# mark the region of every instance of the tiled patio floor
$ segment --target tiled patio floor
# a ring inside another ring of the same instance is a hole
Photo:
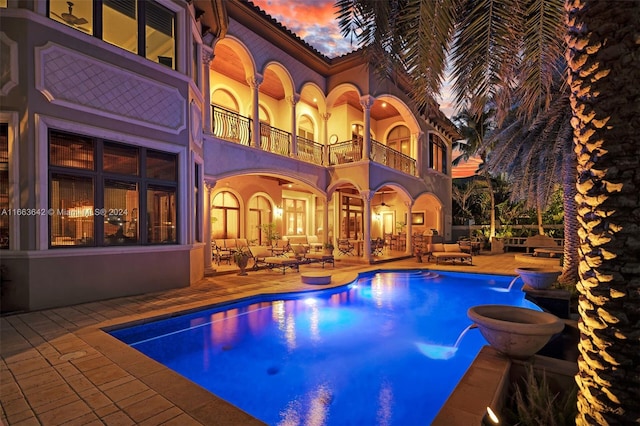
[[[137,322],[261,293],[308,290],[321,287],[301,284],[299,272],[289,271],[284,275],[276,270],[249,271],[249,275],[240,277],[233,273],[212,276],[188,288],[116,299],[48,310],[4,316],[0,318],[0,385],[1,423],[11,425],[219,425],[240,425],[263,424],[238,409],[104,333],[102,328],[130,322]],[[326,267],[332,274],[332,286],[351,282],[360,271],[391,268],[424,268],[513,275],[514,268],[523,264],[516,262],[512,253],[496,255],[484,254],[474,257],[474,265],[436,265],[432,263],[417,263],[415,259],[405,259],[377,265],[364,264],[355,259],[336,257],[336,268]],[[322,270],[319,265],[303,265],[301,271]]]

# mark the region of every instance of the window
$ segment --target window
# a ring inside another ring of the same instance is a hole
[[[410,155],[410,134],[409,129],[405,126],[397,126],[391,130],[387,138],[387,146],[408,156]]]
[[[306,139],[310,141],[314,141],[314,128],[313,123],[309,117],[303,114],[300,118],[298,125],[298,131],[297,136]]]
[[[145,0],[86,0],[71,2],[64,0],[48,0],[48,14],[50,18],[76,29],[92,35],[114,45],[146,58],[174,69],[176,64],[176,13],[156,2]]]
[[[9,148],[9,128],[8,123],[0,123],[0,212],[9,209]],[[9,249],[9,223],[10,215],[6,214],[0,214],[0,249]]]
[[[49,134],[49,207],[54,213],[50,217],[50,246],[101,246],[155,244],[177,244],[176,224],[177,160],[176,155],[84,136],[51,130]]]
[[[363,220],[364,202],[358,195],[341,192],[342,204],[340,238],[359,239],[363,232]]]
[[[271,242],[267,240],[267,234],[263,231],[262,226],[272,223],[272,209],[271,204],[267,198],[258,194],[250,200],[249,205],[248,230],[248,237],[250,240],[254,240],[260,245],[264,245],[271,244]]]
[[[430,133],[429,138],[430,162],[429,167],[433,169],[441,172],[447,174],[447,163],[446,146],[443,140],[436,134]]]
[[[284,215],[285,235],[302,235],[306,233],[306,201],[297,199],[287,199],[283,199],[284,205]]]
[[[223,191],[215,195],[213,199],[211,211],[212,239],[235,238],[239,238],[240,226],[240,212],[239,203],[236,197],[231,192]]]

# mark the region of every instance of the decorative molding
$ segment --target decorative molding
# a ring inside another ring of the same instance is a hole
[[[18,43],[7,36],[4,32],[0,32],[0,95],[7,96],[12,88],[19,84],[18,59]]]
[[[44,46],[36,48],[36,87],[51,103],[112,118],[131,122],[136,124],[177,134],[186,128],[186,101],[181,95],[178,89],[153,80],[52,43],[48,43]]]
[[[202,113],[199,107],[193,99],[190,103],[190,115],[191,135],[192,139],[198,146],[202,146],[203,136]]]

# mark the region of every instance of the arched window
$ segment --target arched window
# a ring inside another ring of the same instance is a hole
[[[215,195],[212,202],[211,215],[211,219],[212,239],[233,238],[239,238],[240,232],[240,208],[238,200],[231,192],[223,191]]]
[[[314,141],[314,126],[312,120],[306,115],[302,115],[298,121],[298,131],[297,133],[298,137],[308,139],[306,140]]]
[[[263,196],[259,195],[252,198],[249,203],[248,232],[247,238],[250,240],[254,240],[260,245],[265,245],[270,244],[262,230],[262,226],[272,222],[272,206],[268,199]]]
[[[392,129],[387,138],[387,146],[406,155],[410,155],[410,131],[406,126],[402,125],[398,125]]]

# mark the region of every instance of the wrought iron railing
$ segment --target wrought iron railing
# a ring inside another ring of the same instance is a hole
[[[212,125],[214,135],[219,138],[247,146],[251,146],[252,120],[236,113],[218,106],[212,106]],[[377,162],[411,175],[416,175],[416,160],[377,141],[372,139],[371,146],[370,160]],[[292,156],[292,138],[290,133],[260,122],[260,149],[280,155],[290,157]],[[358,138],[333,144],[328,147],[329,165],[343,164],[362,160],[363,139]],[[297,158],[307,162],[322,165],[323,161],[324,145],[302,137],[297,137]]]
[[[403,172],[415,176],[416,172],[416,160],[379,142],[372,139],[371,142],[371,150],[370,157],[371,161],[374,161]]]
[[[348,140],[350,141],[339,142],[329,146],[329,164],[332,165],[348,163],[358,161],[362,159],[362,140],[360,139]]]
[[[320,165],[324,164],[323,163],[323,152],[324,146],[311,140],[298,136],[297,139],[297,155],[298,159]]]
[[[251,145],[251,119],[240,115],[238,113],[222,108],[218,106],[212,105],[212,130],[214,135],[219,138],[244,145]]]
[[[265,123],[260,123],[260,146],[262,150],[271,152],[288,157],[291,156],[291,134],[277,128],[271,126]]]

